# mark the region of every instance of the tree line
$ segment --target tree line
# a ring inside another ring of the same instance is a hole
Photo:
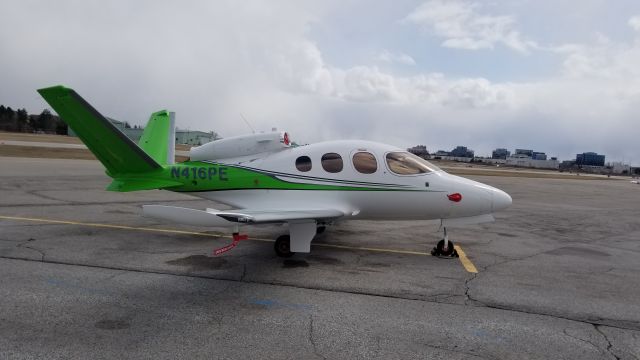
[[[5,131],[18,132],[43,133],[67,135],[68,131],[67,125],[59,117],[52,114],[49,110],[45,109],[39,114],[29,114],[25,108],[14,110],[10,107],[6,107],[0,104],[0,130]]]

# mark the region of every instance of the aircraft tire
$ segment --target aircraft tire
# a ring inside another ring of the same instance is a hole
[[[274,249],[277,255],[277,256],[281,257],[286,258],[293,256],[295,253],[291,252],[290,249],[290,236],[288,235],[282,235],[276,239],[274,246]]]
[[[450,240],[447,242],[449,242],[448,247],[446,251],[444,249],[444,238],[437,243],[436,248],[432,251],[432,255],[438,256],[451,257],[457,257],[457,252],[454,247],[454,243]]]

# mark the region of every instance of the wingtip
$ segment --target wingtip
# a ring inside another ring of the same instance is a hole
[[[62,85],[57,85],[53,86],[39,89],[37,89],[37,92],[43,96],[46,94],[49,94],[64,93],[72,89],[66,87]]]

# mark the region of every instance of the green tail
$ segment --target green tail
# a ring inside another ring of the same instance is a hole
[[[172,150],[169,150],[168,136],[174,139],[172,124],[172,116],[166,111],[157,112],[153,114],[141,140],[142,149],[118,129],[72,89],[61,86],[56,86],[37,90],[41,95],[78,136],[88,148],[105,167],[108,175],[115,179],[107,189],[114,191],[128,191],[166,188],[182,184],[168,179],[163,174],[163,164],[170,164],[169,157],[173,155],[174,141],[170,142]]]
[[[175,122],[174,113],[163,110],[152,114],[139,141],[139,146],[157,162],[164,165],[175,163]]]

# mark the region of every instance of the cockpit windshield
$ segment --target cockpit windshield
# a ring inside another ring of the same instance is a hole
[[[397,151],[399,152],[391,152],[386,154],[386,160],[389,170],[394,173],[400,175],[415,175],[428,173],[441,170],[439,168],[425,160],[409,152]]]

